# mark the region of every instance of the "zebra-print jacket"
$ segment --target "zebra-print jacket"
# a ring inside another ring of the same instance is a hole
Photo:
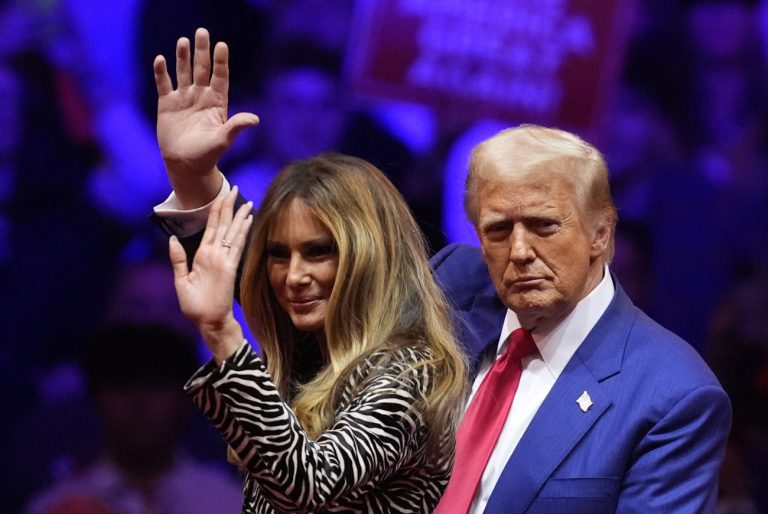
[[[417,407],[433,384],[432,367],[426,366],[412,367],[428,358],[429,352],[425,347],[399,348],[383,367],[377,365],[384,353],[374,354],[354,370],[347,379],[335,410],[334,424],[314,440],[302,429],[290,408],[281,398],[262,361],[248,344],[244,344],[232,357],[218,366],[212,361],[196,372],[186,386],[196,403],[211,420],[240,459],[245,470],[243,513],[301,512],[388,513],[427,513],[434,509],[448,481],[453,459],[449,444],[441,455],[427,459],[425,447],[427,428]]]

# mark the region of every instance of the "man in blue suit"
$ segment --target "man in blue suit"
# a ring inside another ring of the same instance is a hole
[[[508,334],[521,326],[531,334],[537,350],[524,358],[517,393],[478,484],[470,493],[469,509],[442,502],[439,508],[446,513],[712,513],[717,495],[717,474],[724,455],[731,414],[730,402],[710,370],[689,345],[648,318],[632,304],[609,269],[617,218],[603,158],[595,148],[568,132],[533,126],[523,126],[503,131],[478,146],[473,153],[464,204],[481,240],[481,249],[459,245],[448,246],[432,259],[436,278],[455,307],[459,334],[477,370],[473,395],[498,355],[505,349]],[[208,33],[199,29],[195,38],[194,82],[173,93],[162,59],[154,61],[161,97],[158,110],[158,136],[174,193],[155,213],[164,229],[181,237],[192,236],[205,224],[205,204],[230,189],[215,164],[240,130],[259,121],[245,112],[226,118],[228,74],[226,47],[217,45],[211,80]],[[189,65],[189,47],[180,43],[176,57]],[[195,237],[188,238],[188,251],[194,251]],[[454,477],[465,471],[457,466]]]
[[[608,267],[612,255],[616,210],[611,198],[605,161],[596,149],[569,132],[535,126],[522,126],[503,131],[474,148],[465,195],[465,206],[482,246],[450,245],[432,259],[436,277],[458,311],[460,335],[477,367],[476,390],[514,328],[529,329],[539,351],[522,360],[523,369],[516,395],[469,508],[469,513],[580,513],[623,512],[694,513],[713,512],[717,494],[717,477],[730,425],[731,408],[727,396],[700,356],[685,342],[653,321],[633,305]],[[438,509],[444,512],[466,512],[445,504],[448,494]],[[463,473],[457,466],[454,477]]]

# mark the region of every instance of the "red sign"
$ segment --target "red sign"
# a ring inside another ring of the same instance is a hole
[[[518,122],[535,122],[584,132],[595,127],[616,85],[626,42],[629,0],[365,0],[360,2],[356,28],[360,31],[352,37],[348,73],[352,89],[361,94],[420,102],[430,105],[440,112],[472,119],[487,117]]]

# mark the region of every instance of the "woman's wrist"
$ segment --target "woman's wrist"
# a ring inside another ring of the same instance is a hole
[[[239,323],[231,315],[225,322],[221,323],[207,325],[199,327],[201,335],[217,364],[219,364],[233,355],[240,347],[244,339],[243,331]]]

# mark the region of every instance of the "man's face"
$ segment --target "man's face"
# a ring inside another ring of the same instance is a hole
[[[579,206],[572,184],[562,177],[543,168],[512,176],[493,172],[480,182],[478,193],[478,234],[486,263],[498,294],[503,303],[517,314],[523,327],[547,330],[563,319],[600,281],[603,273],[601,256],[607,248],[611,228],[606,224],[600,229]]]

